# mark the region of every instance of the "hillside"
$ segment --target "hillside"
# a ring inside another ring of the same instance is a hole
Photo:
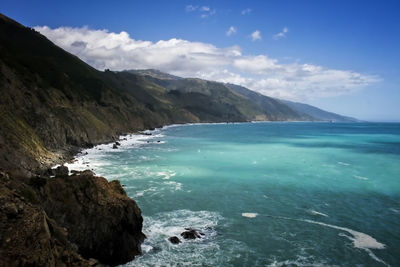
[[[310,116],[314,118],[319,121],[343,122],[357,122],[360,121],[354,118],[344,116],[334,113],[326,111],[310,105],[302,103],[294,102],[286,100],[276,100],[288,106],[299,113],[302,113]]]
[[[116,139],[119,134],[175,123],[196,122],[245,121],[257,119],[264,119],[262,111],[247,99],[224,88],[223,91],[214,90],[215,95],[192,92],[177,92],[169,90],[140,75],[125,72],[119,73],[108,71],[103,72],[96,70],[74,56],[66,52],[32,29],[23,26],[1,14],[0,19],[0,90],[2,97],[0,101],[1,124],[0,131],[0,168],[12,173],[27,174],[63,159],[64,153],[74,147],[84,147]]]
[[[258,104],[267,115],[268,120],[289,120],[310,121],[317,120],[312,115],[296,110],[289,106],[275,99],[261,94],[253,91],[241,86],[232,84],[228,84],[226,85],[236,92],[251,99],[253,102]]]

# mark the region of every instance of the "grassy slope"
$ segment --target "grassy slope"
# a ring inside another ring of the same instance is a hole
[[[192,89],[172,91],[157,83],[140,75],[125,72],[117,73],[108,71],[102,72],[91,67],[76,57],[59,48],[43,36],[31,29],[27,28],[0,14],[0,95],[0,109],[3,115],[0,127],[0,169],[34,169],[55,161],[60,149],[67,149],[72,146],[87,146],[102,142],[110,141],[119,134],[173,123],[196,122],[245,121],[262,118],[263,113],[261,109],[246,98],[235,93],[226,87],[216,83],[192,80]],[[195,92],[198,85],[203,90],[204,84],[208,91]]]

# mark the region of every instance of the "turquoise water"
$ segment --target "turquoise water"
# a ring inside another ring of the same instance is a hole
[[[120,179],[129,196],[135,199],[141,208],[144,219],[144,232],[148,237],[143,245],[143,254],[127,266],[327,266],[331,265],[348,266],[400,266],[400,124],[340,123],[244,123],[240,124],[212,124],[169,127],[154,131],[152,136],[135,136],[118,150],[107,149],[110,145],[92,149],[87,156],[81,157],[81,162],[93,168],[97,174],[113,179]],[[188,241],[178,245],[169,244],[167,238],[181,233],[186,226],[196,228],[206,233],[202,240]]]

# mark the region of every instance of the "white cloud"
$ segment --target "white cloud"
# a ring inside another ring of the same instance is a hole
[[[200,6],[202,7],[191,5],[187,5],[185,8],[186,12],[192,12],[196,11],[201,14],[200,15],[201,18],[206,18],[210,16],[212,16],[216,14],[216,9],[212,9],[208,6]]]
[[[226,33],[227,36],[231,36],[231,35],[236,33],[237,31],[237,29],[233,26],[231,26]]]
[[[144,41],[131,38],[127,32],[114,33],[104,30],[93,30],[86,27],[80,28],[63,27],[54,29],[45,26],[34,28],[55,43],[71,53],[76,55],[95,68],[102,70],[107,69],[116,70],[153,68],[176,75],[184,77],[195,77],[223,82],[228,82],[242,85],[266,95],[295,100],[304,100],[312,98],[329,97],[353,93],[372,83],[378,82],[379,78],[371,75],[365,75],[349,70],[330,69],[325,67],[311,64],[303,64],[296,62],[288,64],[282,64],[266,55],[243,55],[240,47],[236,46],[224,48],[219,48],[211,44],[198,42],[192,42],[180,39],[161,40],[157,42]]]
[[[260,39],[262,39],[261,34],[259,30],[254,31],[251,35],[252,41],[262,40]]]
[[[278,34],[273,35],[273,39],[276,40],[282,39],[282,38],[286,37],[286,35],[288,32],[289,31],[287,27],[284,27],[281,32],[277,33]]]
[[[252,10],[253,9],[247,8],[241,11],[242,16],[243,15],[250,14]]]
[[[188,5],[186,7],[186,11],[189,12],[190,12],[194,11],[198,9],[198,6]]]

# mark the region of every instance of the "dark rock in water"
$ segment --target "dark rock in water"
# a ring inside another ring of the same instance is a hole
[[[59,177],[48,179],[46,184],[36,189],[41,205],[49,217],[55,220],[59,226],[68,228],[68,240],[77,245],[79,254],[86,258],[94,258],[105,264],[114,265],[125,263],[141,253],[140,245],[146,236],[142,233],[142,220],[141,212],[135,201],[128,197],[118,181],[108,182],[105,178],[93,176],[88,170],[79,174],[68,177]]]
[[[160,143],[162,141],[158,140],[157,139],[157,143]]]
[[[116,140],[115,145],[120,146],[121,144],[117,141]]]
[[[192,239],[201,238],[201,237],[200,233],[196,230],[191,228],[184,228],[187,230],[183,232],[182,231],[181,236],[185,239]]]
[[[55,169],[55,173],[54,171],[56,177],[61,177],[68,176],[69,172],[68,167],[67,167],[63,165],[59,166]]]
[[[83,146],[89,148],[93,148],[94,146],[94,144],[89,142],[90,143],[87,143]]]
[[[119,147],[114,143],[112,147],[113,149],[117,149]]]
[[[171,236],[173,237],[169,237],[168,240],[173,244],[177,244],[181,243],[180,239],[176,236]]]

